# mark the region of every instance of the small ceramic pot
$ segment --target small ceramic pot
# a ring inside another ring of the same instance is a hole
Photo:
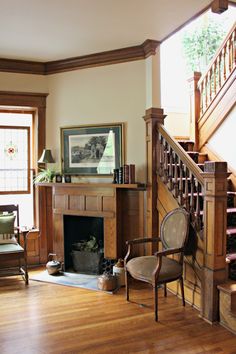
[[[104,273],[104,274],[99,277],[98,278],[98,284],[97,282],[98,289],[105,291],[111,291],[116,289],[117,285],[117,280],[116,276],[109,274]]]
[[[62,263],[56,260],[50,260],[52,261],[48,261],[46,265],[46,268],[49,274],[49,275],[53,275],[58,273],[60,273],[58,272],[62,270]],[[57,255],[55,254],[49,254],[49,258]]]

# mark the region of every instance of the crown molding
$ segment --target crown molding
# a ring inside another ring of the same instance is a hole
[[[4,58],[0,58],[0,72],[22,73],[26,74],[30,74],[45,75],[45,64],[41,62],[32,61],[18,60]]]
[[[162,43],[159,41],[148,39],[146,40],[145,40],[141,46],[142,46],[144,53],[145,58],[149,57],[149,56],[157,54],[156,53],[156,51],[157,47]]]
[[[138,60],[144,59],[151,55],[155,55],[157,47],[160,43],[160,42],[153,40],[148,39],[143,43],[141,45],[112,50],[78,57],[65,59],[63,60],[53,61],[46,63],[46,74],[51,74],[68,71],[94,67],[119,63]]]
[[[4,58],[0,59],[0,72],[22,73],[26,74],[47,75],[81,69],[94,67],[114,64],[131,61],[140,60],[156,54],[156,50],[160,43],[159,41],[148,39],[140,45],[108,51],[87,55],[59,60],[46,62],[42,62],[18,60]]]

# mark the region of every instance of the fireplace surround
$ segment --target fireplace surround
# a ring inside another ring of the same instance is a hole
[[[125,257],[126,249],[125,241],[137,237],[144,237],[145,231],[145,198],[146,194],[144,185],[134,184],[89,183],[38,183],[39,213],[39,225],[41,233],[40,244],[40,263],[47,263],[47,254],[51,252],[57,254],[58,260],[65,262],[64,236],[65,220],[68,216],[101,218],[103,222],[103,236],[104,258],[112,260]]]

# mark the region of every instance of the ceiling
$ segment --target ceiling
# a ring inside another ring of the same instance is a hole
[[[101,0],[4,0],[0,0],[0,58],[18,59],[40,61],[51,61],[132,46],[139,45],[148,39],[162,40],[172,32],[211,3],[211,0]]]

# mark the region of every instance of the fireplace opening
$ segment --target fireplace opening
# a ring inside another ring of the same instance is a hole
[[[99,217],[93,217],[69,215],[64,215],[64,263],[65,271],[75,271],[80,273],[95,274],[102,274],[102,268],[104,248],[104,231],[103,218]]]

